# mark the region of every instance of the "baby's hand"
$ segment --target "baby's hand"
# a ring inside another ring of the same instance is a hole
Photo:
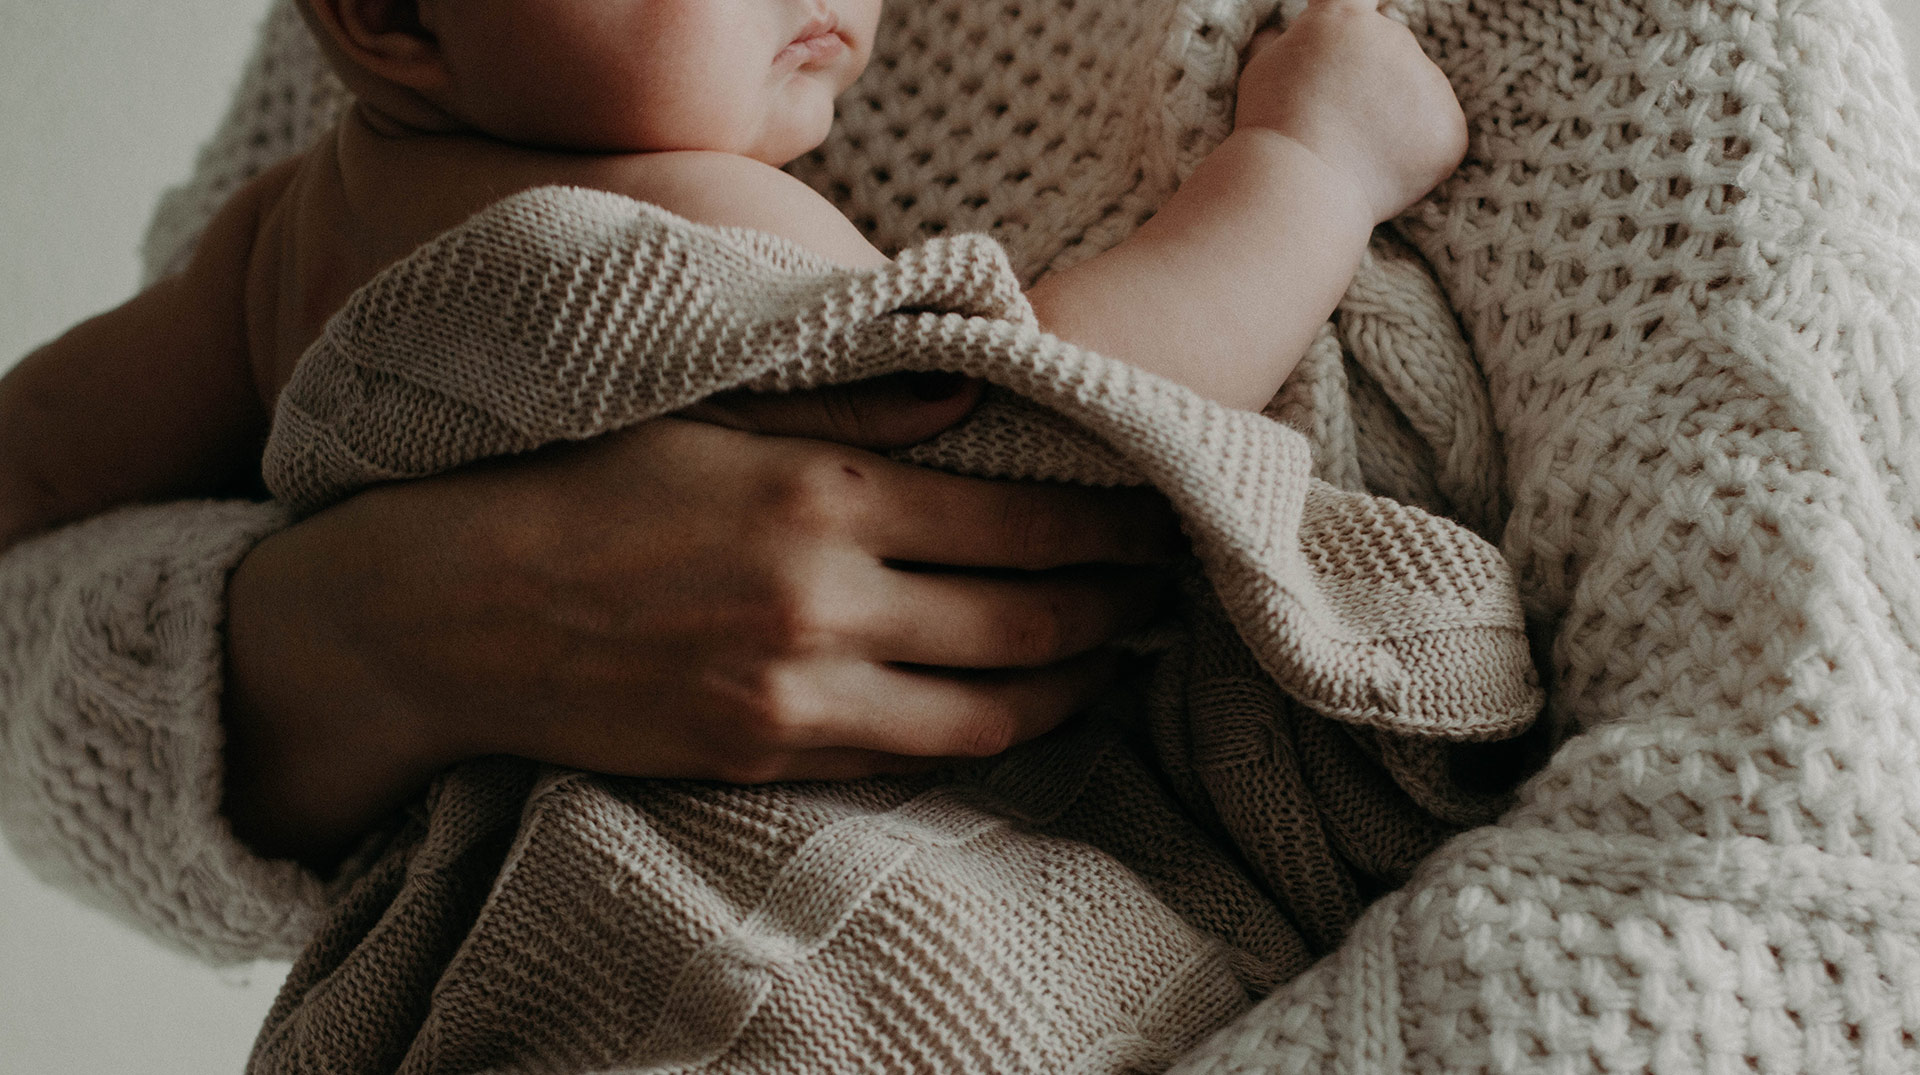
[[[1311,0],[1308,9],[1281,34],[1268,30],[1256,35],[1240,79],[1235,128],[1268,128],[1293,138],[1357,184],[1378,222],[1391,219],[1433,189],[1457,167],[1465,154],[1467,136],[1463,114],[1450,85],[1407,29],[1378,12],[1375,0]]]

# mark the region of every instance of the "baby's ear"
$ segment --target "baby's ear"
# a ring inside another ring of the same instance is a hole
[[[422,23],[419,0],[307,0],[305,6],[315,30],[349,62],[376,77],[416,90],[434,90],[445,84],[447,73],[437,37]]]

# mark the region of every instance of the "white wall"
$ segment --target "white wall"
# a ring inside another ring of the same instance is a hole
[[[0,0],[0,369],[72,323],[127,298],[137,285],[136,246],[157,191],[188,174],[194,150],[220,116],[266,0]],[[189,961],[39,884],[7,851],[0,851],[0,1073],[7,1075],[217,1075],[238,1071],[285,968],[270,964],[219,973]]]
[[[73,322],[129,296],[137,281],[135,245],[159,188],[187,174],[193,149],[218,117],[265,0],[0,0],[0,368]],[[273,964],[218,973],[193,964],[40,886],[6,852],[0,852],[0,1072],[9,1075],[155,1075],[236,1073],[284,968]],[[1920,47],[1920,0],[1887,0],[1912,47]]]

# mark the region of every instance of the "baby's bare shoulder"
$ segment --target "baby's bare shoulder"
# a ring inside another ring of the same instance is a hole
[[[237,282],[244,277],[246,263],[259,239],[265,222],[284,196],[305,159],[299,154],[273,165],[235,190],[210,219],[197,241],[190,267],[199,273]]]
[[[781,236],[845,264],[860,266],[885,263],[886,258],[865,241],[856,228],[825,199],[797,179],[770,165],[738,155],[706,151],[678,151],[606,156],[590,165],[587,185],[636,198],[703,224],[750,228]]]

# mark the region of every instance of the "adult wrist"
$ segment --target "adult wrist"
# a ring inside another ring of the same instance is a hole
[[[353,595],[355,581],[320,552],[304,525],[269,537],[244,558],[229,582],[225,685],[221,718],[225,730],[223,810],[239,839],[265,858],[291,858],[321,870],[333,864],[392,811],[420,793],[435,773],[456,758],[418,728],[418,719],[385,693],[338,620],[340,610],[367,607]]]

